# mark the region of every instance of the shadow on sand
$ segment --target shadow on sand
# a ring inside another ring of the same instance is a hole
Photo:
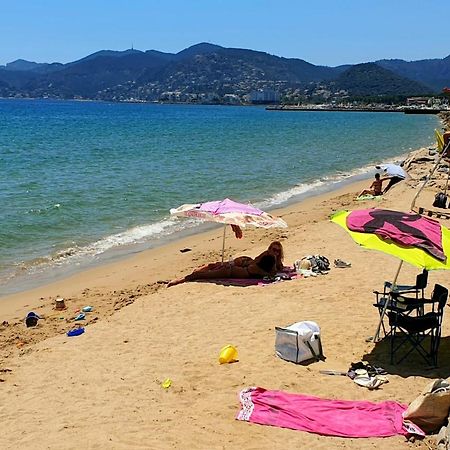
[[[413,351],[405,360],[398,364],[390,364],[390,338],[385,338],[378,342],[370,352],[364,355],[363,360],[368,362],[372,365],[379,367],[383,367],[389,374],[398,375],[404,378],[411,376],[419,376],[427,378],[446,378],[450,376],[450,337],[442,337],[440,343],[438,358],[438,367],[434,368],[429,366],[417,351]],[[396,354],[398,358],[409,350],[409,344],[406,344],[403,348],[398,350]],[[424,345],[427,349],[425,345],[429,345],[429,341],[425,341]]]

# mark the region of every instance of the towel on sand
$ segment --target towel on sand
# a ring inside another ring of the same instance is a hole
[[[329,400],[307,395],[287,393],[282,391],[272,391],[259,387],[254,387],[241,390],[240,397],[242,407],[236,418],[240,420],[298,430],[330,436],[351,437],[383,437],[409,434],[411,430],[406,430],[403,423],[402,413],[406,410],[407,406],[394,401],[386,401],[378,403],[363,401]],[[422,435],[421,430],[417,428],[416,433]]]

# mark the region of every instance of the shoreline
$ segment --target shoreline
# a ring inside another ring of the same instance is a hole
[[[49,268],[43,276],[39,273],[35,276],[27,274],[24,282],[22,279],[14,280],[12,284],[17,287],[4,294],[0,292],[0,319],[5,304],[12,302],[11,298],[27,298],[35,292],[35,296],[43,297],[45,292],[55,286],[65,285],[66,281],[82,279],[84,274],[88,276],[91,271],[103,273],[110,267],[115,267],[123,264],[128,265],[127,261],[145,255],[149,252],[166,253],[166,247],[188,247],[189,239],[199,239],[203,236],[214,236],[218,233],[222,235],[222,226],[205,222],[191,228],[187,228],[170,236],[163,237],[160,241],[156,240],[154,245],[142,244],[128,245],[127,248],[110,249],[107,253],[112,253],[108,258],[100,258],[96,261],[88,263],[80,267],[60,270],[56,266],[57,274],[48,273],[55,268]],[[350,189],[358,192],[367,186],[367,180],[371,179],[370,167],[372,167],[370,163],[365,166],[355,170],[355,173],[347,178],[335,180],[331,185],[324,184],[292,197],[278,205],[267,208],[269,212],[282,217],[285,212],[294,209],[301,208],[302,204],[306,202],[311,204],[333,198],[341,192],[346,192]],[[386,162],[405,161],[429,147],[424,147],[407,152],[390,159]],[[8,288],[9,283],[5,283],[1,289]],[[367,173],[363,170],[367,168]],[[56,296],[60,296],[59,292]]]
[[[156,246],[136,252],[130,253],[109,262],[96,264],[68,275],[62,275],[55,280],[23,290],[0,296],[0,318],[12,318],[5,311],[17,310],[12,304],[20,299],[23,307],[24,303],[32,307],[40,306],[41,302],[32,300],[32,296],[39,299],[51,296],[48,292],[52,291],[54,297],[60,296],[69,297],[76,294],[65,287],[69,285],[82,286],[84,278],[89,280],[109,278],[107,274],[110,270],[114,273],[120,273],[124,266],[128,268],[136,262],[138,263],[142,260],[160,258],[166,259],[168,253],[173,253],[176,248],[182,248],[193,247],[192,242],[215,240],[221,240],[223,227],[211,224],[208,230],[199,230],[189,229],[187,235],[181,235]],[[288,215],[293,210],[302,209],[305,205],[310,206],[317,202],[323,202],[349,191],[360,192],[367,184],[368,175],[361,180],[344,183],[335,189],[313,195],[307,196],[303,199],[289,204],[281,208],[270,209],[270,212],[281,217]],[[226,244],[230,249],[230,244],[235,244],[231,248],[235,246],[240,247],[241,241],[232,241],[233,237],[229,232]],[[256,234],[264,231],[256,229],[245,229],[243,243],[245,244],[245,234]],[[217,253],[212,248],[210,253],[219,255],[221,249],[217,247]],[[91,289],[95,287],[88,281],[86,288]],[[283,230],[274,230],[274,232],[283,234]],[[152,283],[159,281],[151,278]],[[146,282],[142,278],[141,283]]]
[[[219,228],[214,224],[205,222],[165,235],[142,242],[127,244],[109,248],[93,259],[92,255],[81,256],[81,260],[66,260],[50,259],[41,266],[29,265],[25,272],[10,276],[5,282],[0,285],[0,303],[6,297],[60,281],[88,270],[122,261],[136,254],[161,247],[174,242]],[[260,203],[273,202],[267,206],[254,205],[270,212],[281,210],[315,197],[330,194],[347,186],[370,179],[374,170],[374,163],[369,163],[361,167],[352,170],[348,176],[335,175],[327,176],[307,184],[301,183],[283,192],[277,193]],[[422,149],[415,149],[398,155],[380,163],[403,161],[410,155]],[[297,193],[293,193],[297,187],[309,186],[307,190]],[[282,198],[289,192],[291,193],[287,199]],[[64,254],[65,250],[59,250],[58,254]],[[280,196],[282,200],[275,200]],[[76,253],[74,257],[79,257]]]

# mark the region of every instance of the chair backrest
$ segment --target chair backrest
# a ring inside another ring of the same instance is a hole
[[[445,306],[447,302],[448,296],[448,289],[439,284],[435,284],[435,285],[432,296],[432,300],[436,302],[439,302],[439,309],[441,309],[442,310]]]
[[[422,290],[426,288],[428,280],[428,272],[425,268],[422,273],[418,274],[416,278],[416,286],[415,286],[418,290],[422,289]]]

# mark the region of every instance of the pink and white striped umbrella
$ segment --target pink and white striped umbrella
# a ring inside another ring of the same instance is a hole
[[[270,228],[286,228],[287,224],[283,219],[271,215],[249,204],[238,203],[227,198],[219,201],[214,201],[196,204],[184,204],[177,208],[170,210],[171,215],[198,218],[203,220],[238,226],[243,228],[250,226],[269,229]],[[222,251],[222,262],[224,255],[224,248],[226,227],[224,227]]]
[[[252,226],[264,228],[286,228],[287,224],[283,219],[271,215],[249,204],[238,203],[227,198],[220,201],[214,201],[197,204],[185,204],[175,209],[171,209],[170,212],[172,215],[188,217],[195,217],[204,220],[228,224],[238,225],[240,227]]]

